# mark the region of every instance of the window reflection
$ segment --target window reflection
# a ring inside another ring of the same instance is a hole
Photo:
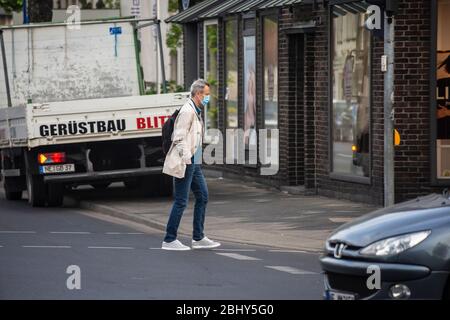
[[[332,58],[332,72],[333,78],[332,107],[333,121],[332,125],[333,149],[333,172],[348,175],[368,177],[370,169],[370,130],[369,126],[370,108],[370,32],[364,28],[365,13],[353,13],[343,10],[335,10],[333,19]]]
[[[238,114],[237,110],[238,106],[238,24],[237,20],[230,20],[226,22],[225,31],[226,53],[226,69],[225,73],[226,77],[226,90],[225,94],[226,116],[226,128],[238,128]]]

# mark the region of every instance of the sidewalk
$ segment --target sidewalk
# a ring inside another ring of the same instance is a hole
[[[208,237],[216,240],[266,246],[277,248],[318,252],[322,250],[325,240],[332,230],[340,225],[376,208],[375,206],[317,196],[305,196],[293,195],[253,183],[239,181],[223,178],[216,178],[206,177],[209,189],[209,200],[205,225],[205,232]],[[92,192],[92,189],[76,190],[71,194],[77,201],[82,208],[155,228],[161,231],[162,240],[172,202],[171,198],[151,198],[133,195],[122,186],[109,188],[102,192]],[[192,236],[193,198],[191,194],[191,200],[181,222],[179,235]]]

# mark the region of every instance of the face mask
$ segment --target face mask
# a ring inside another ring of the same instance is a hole
[[[203,106],[206,106],[210,101],[210,95],[207,95],[206,97],[205,95],[202,101]]]

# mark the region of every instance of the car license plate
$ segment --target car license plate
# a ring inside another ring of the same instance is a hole
[[[331,300],[355,300],[356,298],[357,297],[353,294],[344,293],[333,291],[328,291],[327,294],[328,299]]]
[[[54,165],[40,166],[40,173],[43,174],[51,174],[60,173],[75,172],[75,165],[73,164],[64,164],[60,165]]]

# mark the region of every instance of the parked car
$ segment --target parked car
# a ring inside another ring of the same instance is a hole
[[[450,299],[450,198],[447,191],[440,195],[435,193],[370,213],[340,227],[327,239],[324,253],[320,259],[325,278],[324,298],[332,300],[381,299]],[[374,281],[377,269],[379,273],[379,284]]]

